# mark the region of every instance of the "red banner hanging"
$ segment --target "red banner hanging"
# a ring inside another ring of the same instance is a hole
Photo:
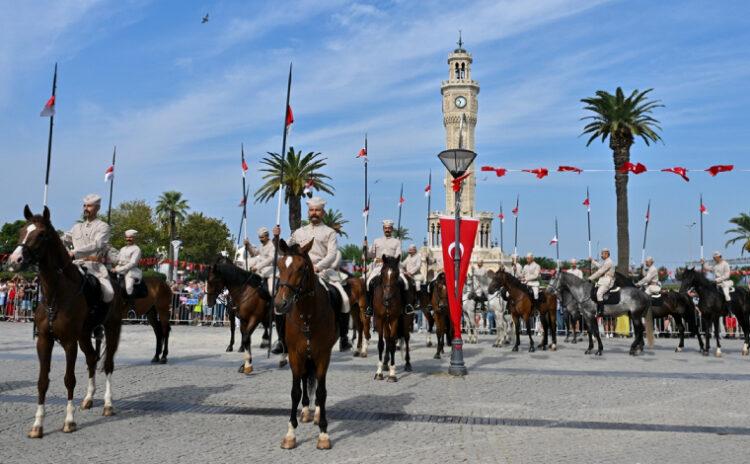
[[[454,338],[461,338],[462,301],[461,297],[469,266],[479,222],[475,219],[461,219],[460,228],[460,249],[459,253],[460,259],[458,290],[458,298],[456,297],[454,277],[455,241],[455,218],[441,217],[440,222],[442,241],[443,263],[446,275],[446,283],[451,319],[454,330]]]

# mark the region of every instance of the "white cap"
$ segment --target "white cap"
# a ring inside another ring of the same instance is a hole
[[[610,252],[609,248],[605,248],[607,247],[603,248],[602,248],[601,252],[605,252],[610,253]]]
[[[526,257],[529,258],[533,258],[533,253],[530,252],[526,254]]]
[[[722,257],[722,255],[719,251],[715,251],[713,254],[714,257]]]
[[[269,232],[268,228],[264,227],[261,227],[257,229],[257,232],[258,236],[268,235],[269,233]]]
[[[125,238],[134,238],[136,237],[138,233],[137,230],[131,229],[124,231]]]
[[[323,207],[326,205],[326,201],[323,198],[316,196],[307,200],[306,203],[308,207]]]
[[[519,256],[515,253],[514,252],[511,256],[511,259],[517,259],[518,257]]]
[[[83,199],[83,203],[86,205],[95,205],[93,204],[100,205],[101,203],[101,196],[97,194],[94,193],[86,195]]]
[[[577,260],[574,258],[570,260],[570,264],[572,265],[576,265],[577,264]]]
[[[417,249],[416,245],[412,244],[411,244],[408,249],[410,251],[414,250],[415,252]]]
[[[389,219],[385,219],[387,220],[383,220],[382,223],[383,227],[393,227],[394,225],[394,221]]]
[[[653,257],[649,256],[645,258],[645,261],[649,262],[648,261],[652,262],[654,261]]]

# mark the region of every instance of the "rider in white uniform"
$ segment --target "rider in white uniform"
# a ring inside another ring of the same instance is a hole
[[[515,253],[511,255],[511,262],[510,266],[505,266],[505,272],[511,274],[512,276],[520,279],[522,272],[522,265],[518,261],[518,257]]]
[[[702,259],[701,261],[704,271],[714,273],[716,285],[719,287],[723,294],[728,307],[731,300],[731,291],[735,283],[731,279],[731,269],[728,263],[723,258],[720,252],[717,251],[713,253],[714,265],[709,265]]]
[[[603,315],[604,304],[603,301],[604,295],[614,286],[615,278],[615,267],[610,257],[610,252],[608,248],[604,248],[601,252],[601,257],[603,261],[600,263],[593,259],[591,264],[599,269],[589,277],[590,282],[596,281],[597,290],[596,294],[597,300],[597,316]]]
[[[533,294],[535,304],[538,304],[539,300],[539,285],[540,287],[539,279],[541,271],[539,264],[535,262],[534,257],[532,253],[528,253],[526,256],[527,264],[522,268],[521,282],[527,285],[531,290]]]
[[[401,241],[392,236],[394,221],[387,219],[382,222],[384,235],[376,239],[368,249],[368,242],[364,240],[363,247],[368,250],[368,259],[374,259],[370,267],[366,284],[367,288],[367,307],[365,313],[368,316],[372,316],[373,312],[372,305],[373,281],[379,278],[382,267],[382,256],[401,258]],[[413,307],[407,294],[408,287],[408,283],[404,275],[400,274],[402,300],[406,302],[405,308],[407,312],[413,311]]]
[[[571,267],[564,272],[566,272],[575,276],[579,278],[579,279],[583,279],[583,273],[577,266],[577,262],[574,258],[570,260],[570,265]]]
[[[422,257],[417,252],[416,246],[412,244],[408,249],[408,255],[401,264],[402,270],[406,277],[411,277],[415,284],[416,291],[419,292],[425,281],[425,279],[421,272],[422,270]]]
[[[142,280],[142,270],[138,267],[141,256],[141,250],[135,243],[138,231],[131,229],[124,232],[127,245],[119,250],[117,264],[112,270],[123,277],[128,297],[132,297],[134,285]]]
[[[661,283],[659,279],[658,270],[654,263],[653,258],[649,256],[645,260],[645,265],[647,269],[645,276],[635,284],[637,286],[643,288],[646,293],[653,297],[661,295]]]

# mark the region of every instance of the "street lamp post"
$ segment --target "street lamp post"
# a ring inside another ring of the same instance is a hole
[[[178,262],[179,251],[183,242],[180,239],[171,241],[171,244],[173,249],[173,253],[174,261]],[[172,276],[173,282],[177,282],[178,278],[178,272],[179,266],[174,264],[173,269],[173,274]]]
[[[474,161],[476,155],[473,151],[460,148],[446,150],[437,155],[439,159],[450,173],[455,180],[464,175]],[[454,259],[454,281],[455,301],[461,303],[461,296],[459,290],[459,280],[461,256],[460,236],[461,212],[461,194],[462,186],[456,189],[454,187],[454,212],[455,226]],[[449,374],[456,376],[463,376],[467,374],[467,369],[465,365],[463,357],[461,332],[460,329],[454,331],[454,337],[451,344],[451,354],[449,370]],[[461,307],[456,309],[461,312]]]

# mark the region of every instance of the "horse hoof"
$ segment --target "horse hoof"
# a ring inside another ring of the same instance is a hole
[[[533,347],[535,346],[530,346],[528,351],[531,353],[535,352],[537,350]]]
[[[429,348],[433,346],[432,342],[430,341],[428,341],[426,346]]]
[[[289,362],[285,359],[283,359],[279,361],[279,368],[281,368],[285,367],[288,363]]]
[[[154,356],[151,360],[151,363],[154,364],[158,363],[159,362],[159,358],[158,356]]]
[[[675,352],[679,353],[683,351],[683,348],[679,347],[676,347],[675,350]]]
[[[389,375],[387,379],[387,382],[394,383],[398,381],[397,377],[395,376],[391,376]]]
[[[233,352],[233,346],[229,345],[226,349],[225,351],[228,352]]]
[[[571,343],[573,344],[577,344],[577,340],[575,339],[573,339]]]
[[[550,347],[550,351],[556,351],[557,349],[556,345],[554,344],[553,343]]]
[[[542,345],[541,348],[542,351],[547,351],[547,347],[546,345]]]
[[[710,353],[706,350],[702,350],[701,352],[703,356],[708,356],[709,354]]]
[[[168,361],[167,358],[162,358],[159,360],[159,364],[167,364]]]
[[[331,448],[331,443],[330,438],[326,435],[328,434],[321,434],[321,435],[318,439],[317,443],[316,448],[320,450],[330,450]]]
[[[589,349],[584,352],[587,356],[588,355],[591,354],[591,350]]]
[[[741,350],[741,355],[744,356],[748,356],[750,353],[750,349],[746,343]]]
[[[265,339],[261,342],[260,349],[267,349],[269,345],[269,341]]]
[[[75,422],[71,422],[69,423],[65,423],[62,430],[65,433],[70,433],[75,432],[77,428],[77,424]]]
[[[93,400],[91,399],[87,399],[89,400],[84,400],[81,405],[81,409],[83,410],[87,410],[92,408],[93,404]]]
[[[307,423],[312,422],[313,418],[313,413],[308,409],[310,408],[303,408],[303,409],[300,416],[300,422],[305,423]]]
[[[111,406],[105,406],[103,410],[103,416],[108,417],[115,415],[115,412],[113,407]]]
[[[436,353],[433,357],[433,359],[439,359],[437,360],[441,359],[441,357],[439,353]]]
[[[243,370],[242,372],[247,375],[252,373],[253,371],[254,370],[252,365],[248,366],[243,366]]]
[[[601,350],[597,350],[595,353],[595,356],[602,356],[602,352]]]
[[[514,346],[511,351],[513,352],[517,352],[519,351],[518,346]]]
[[[43,427],[32,427],[28,434],[28,437],[33,439],[38,438],[43,438]]]
[[[360,357],[364,358],[368,358],[366,357],[368,356],[366,350],[364,353],[363,351],[360,355]]]
[[[358,357],[360,356],[360,352],[356,350],[353,353],[353,357]]]
[[[294,449],[296,446],[296,437],[291,437],[285,436],[283,440],[282,439],[281,448],[284,449],[288,449],[286,450]]]
[[[715,353],[715,357],[719,358],[723,355],[722,354],[721,350],[717,348]]]
[[[376,373],[374,377],[374,380],[382,380],[384,379],[384,375],[381,373]]]
[[[245,350],[244,346],[242,346],[236,351],[239,353],[241,353],[245,351]]]
[[[244,373],[244,364],[245,363],[241,364],[238,370],[238,373]]]
[[[404,371],[409,372],[413,371],[412,370],[412,367],[410,363],[406,363],[404,367]]]

